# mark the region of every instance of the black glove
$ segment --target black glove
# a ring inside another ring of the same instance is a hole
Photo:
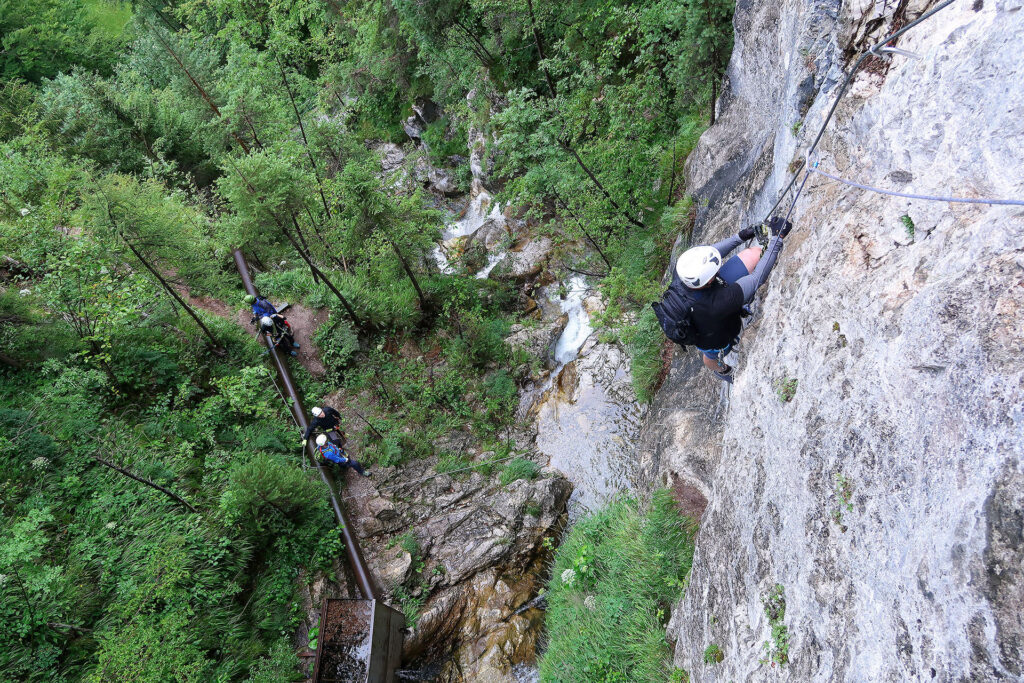
[[[738,232],[738,237],[744,241],[748,241],[754,238],[756,234],[755,228],[751,226],[752,227],[747,227]]]
[[[784,219],[784,218],[776,216],[771,218],[768,223],[772,236],[778,236],[785,238],[789,233],[793,227],[791,222]]]

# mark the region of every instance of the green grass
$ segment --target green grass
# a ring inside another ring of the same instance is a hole
[[[652,399],[661,377],[663,366],[662,353],[666,339],[653,310],[648,307],[642,311],[636,323],[623,331],[622,339],[630,355],[631,363],[632,383],[639,403],[647,403]]]
[[[552,683],[585,682],[664,682],[673,675],[670,649],[665,638],[665,625],[670,607],[681,595],[691,567],[695,524],[679,512],[667,490],[658,490],[645,511],[634,500],[619,500],[579,521],[556,552],[548,592],[546,623],[549,646],[539,662],[541,680]]]
[[[109,38],[118,38],[132,17],[131,3],[114,0],[83,0],[83,6],[93,22],[97,30]]]
[[[915,224],[912,218],[908,214],[904,214],[899,219],[905,230],[908,237],[913,241],[915,238]]]
[[[507,485],[517,480],[522,479],[532,480],[537,478],[539,474],[539,466],[532,461],[522,458],[515,458],[507,463],[502,469],[499,479],[502,485]]]
[[[777,665],[782,666],[788,663],[789,643],[789,633],[784,621],[786,609],[786,604],[784,588],[781,584],[776,584],[763,600],[764,610],[769,622],[772,638],[764,643],[767,654],[761,663],[770,663],[773,667]]]
[[[724,660],[724,652],[719,645],[712,643],[705,648],[703,655],[703,659],[704,663],[712,665],[718,664]]]
[[[787,403],[792,401],[797,391],[798,385],[798,378],[787,377],[778,378],[774,383],[774,387],[776,395],[780,402]]]

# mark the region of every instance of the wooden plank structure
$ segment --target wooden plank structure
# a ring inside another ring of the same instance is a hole
[[[321,611],[321,624],[312,681],[316,683],[392,683],[401,659],[402,635],[405,619],[404,615],[376,600],[325,599]]]

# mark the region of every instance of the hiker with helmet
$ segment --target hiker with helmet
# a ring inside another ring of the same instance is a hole
[[[295,340],[291,327],[285,316],[281,315],[269,300],[261,296],[247,294],[243,299],[252,308],[253,316],[250,321],[254,325],[258,324],[259,330],[273,341],[275,348],[281,348],[283,344],[286,351],[292,356],[297,356],[297,350],[300,346]]]
[[[300,346],[295,340],[290,325],[285,317],[279,314],[262,316],[259,320],[259,328],[262,333],[271,339],[275,348],[283,348],[292,356],[297,356],[297,350]]]
[[[357,461],[349,457],[345,450],[339,445],[329,440],[326,434],[319,434],[316,439],[316,450],[324,460],[331,462],[341,467],[350,467],[356,471],[359,475],[366,477],[371,477],[371,472],[365,471]]]
[[[253,314],[252,323],[265,316],[273,316],[278,315],[277,309],[265,297],[248,294],[244,297],[244,301],[251,306]]]
[[[786,237],[792,228],[792,223],[780,217],[773,217],[763,227],[767,244],[763,249],[758,247],[748,248],[725,260],[741,243],[756,237],[757,229],[751,226],[711,246],[697,246],[686,251],[677,259],[672,282],[661,301],[652,305],[666,335],[677,344],[694,346],[701,352],[704,365],[723,381],[732,382],[732,367],[725,363],[724,358],[738,342],[743,318],[750,314],[746,307],[773,267]]]
[[[341,428],[341,415],[337,410],[329,406],[319,407],[312,407],[311,413],[313,418],[303,435],[302,445],[305,446],[309,438],[316,430],[320,430],[330,438],[330,440],[340,445],[344,445],[345,437],[344,431]]]

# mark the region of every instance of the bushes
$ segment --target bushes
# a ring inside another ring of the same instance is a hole
[[[651,400],[661,377],[663,366],[662,353],[666,339],[652,308],[647,307],[642,312],[637,321],[622,332],[621,337],[629,353],[631,362],[632,383],[639,402],[646,403]]]
[[[346,320],[340,320],[331,325],[325,324],[318,328],[313,338],[325,366],[338,374],[350,365],[359,349],[359,340],[350,323]]]
[[[280,457],[264,454],[257,454],[245,461],[237,464],[231,472],[229,486],[221,496],[220,509],[230,524],[240,523],[253,525],[258,529],[265,528],[270,518],[277,514],[286,519],[296,519],[300,514],[313,507],[323,496],[321,487],[296,466]]]
[[[550,643],[540,662],[541,679],[552,683],[620,681],[624,682],[665,682],[672,675],[671,654],[663,631],[670,605],[679,598],[690,570],[695,529],[693,522],[679,513],[667,489],[656,491],[646,512],[634,501],[620,499],[577,523],[557,551],[549,584],[546,627]]]

